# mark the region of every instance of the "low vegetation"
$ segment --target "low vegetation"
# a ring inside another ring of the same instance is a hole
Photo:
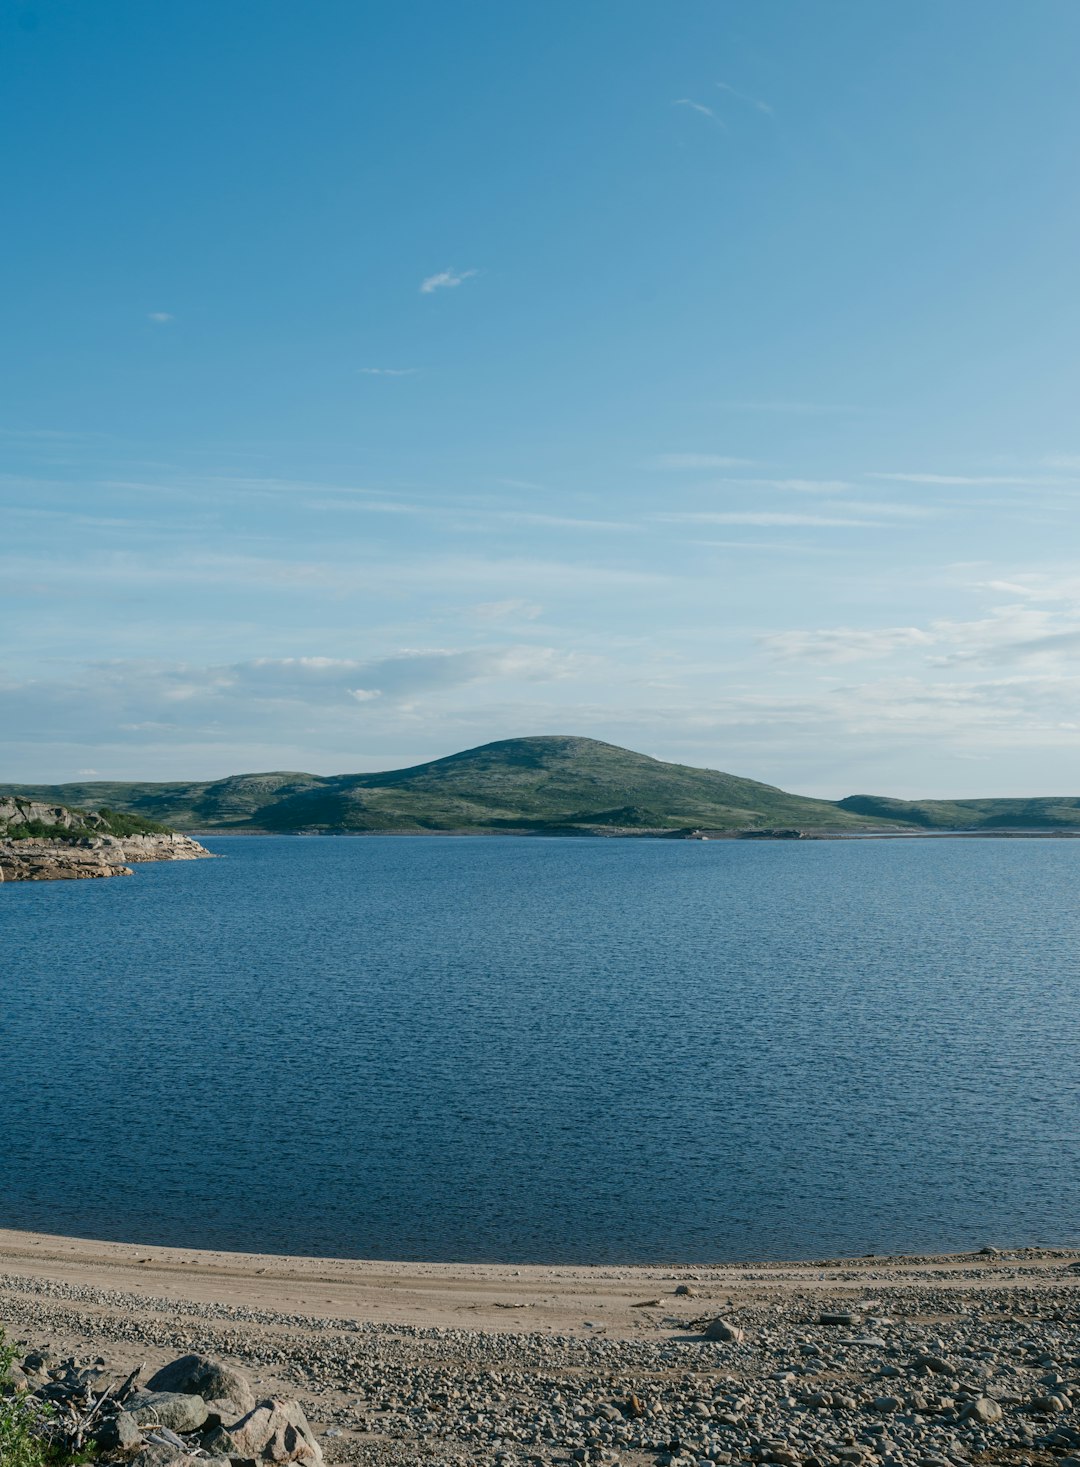
[[[12,841],[54,839],[79,840],[105,835],[124,837],[135,835],[168,833],[168,827],[135,814],[103,808],[86,812],[60,807],[61,817],[25,813],[21,801],[17,801],[14,811],[7,818],[0,812],[0,838]]]
[[[11,1372],[18,1352],[6,1340],[0,1329],[0,1462],[5,1467],[52,1467],[60,1460],[50,1439],[50,1417],[46,1407],[31,1392],[11,1381]]]
[[[1080,797],[1052,797],[907,801],[875,796],[850,796],[838,802],[838,807],[882,823],[899,822],[926,830],[987,831],[1028,830],[1080,830]]]

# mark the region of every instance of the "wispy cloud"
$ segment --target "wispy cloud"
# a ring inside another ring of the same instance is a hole
[[[691,98],[681,98],[675,100],[672,105],[688,108],[705,117],[717,126],[726,130],[726,124],[720,119],[712,108]]]
[[[952,475],[932,473],[888,472],[871,472],[865,476],[871,479],[917,484],[960,487],[967,486],[1020,486],[1032,484],[1051,485],[1060,481],[1029,476],[984,476]]]
[[[826,515],[763,511],[730,511],[704,512],[657,513],[651,517],[654,521],[666,523],[694,523],[703,524],[798,527],[838,527],[881,528],[880,522],[860,518]]]
[[[989,589],[1027,600],[1076,605],[1080,610],[1080,577],[1072,576],[1056,577],[1039,573],[1027,574],[1022,573],[1011,579],[996,579],[980,584],[977,589]]]
[[[206,500],[220,503],[227,497],[241,499],[248,497],[278,497],[291,498],[297,495],[376,495],[383,491],[361,486],[280,478],[211,474],[207,475],[170,475],[158,481],[114,478],[94,481],[99,487],[133,495],[154,495],[163,498]]]
[[[716,85],[718,89],[760,112],[771,116],[774,110],[771,104],[761,99],[755,98],[744,93],[724,82],[717,82]]]
[[[1021,583],[1005,580],[991,580],[985,583],[985,588],[991,590],[1005,594],[1034,599],[1046,599],[1041,591]]]
[[[855,492],[857,486],[846,480],[824,480],[797,478],[725,478],[723,483],[745,487],[765,488],[800,493],[827,495],[841,493]]]
[[[1001,663],[1054,660],[1063,654],[1070,663],[1075,663],[1075,654],[1080,648],[1080,627],[1074,630],[1049,633],[1043,636],[1009,642],[1003,642],[983,652],[941,659],[942,665],[948,665],[957,661],[977,661],[990,664]]]
[[[96,433],[87,433],[50,429],[40,429],[0,426],[0,437],[35,441],[40,440],[48,443],[53,441],[72,442],[85,439],[98,440],[105,439],[107,435]]]
[[[471,614],[483,620],[496,622],[507,620],[534,620],[542,614],[543,607],[538,603],[518,598],[509,598],[501,601],[478,603],[470,608]]]
[[[649,465],[655,468],[677,470],[704,470],[753,466],[755,461],[743,458],[704,453],[684,452],[658,454],[649,460]]]
[[[882,659],[902,651],[924,651],[927,668],[1033,663],[1048,666],[1063,658],[1070,665],[1080,644],[1080,607],[1074,606],[1059,612],[1041,611],[1028,606],[1008,605],[994,609],[989,616],[966,621],[937,619],[924,626],[891,626],[871,629],[846,627],[785,630],[760,636],[757,641],[775,658],[802,662],[835,663]]]
[[[114,590],[168,585],[247,586],[324,597],[329,594],[380,597],[402,594],[402,589],[451,592],[493,587],[493,598],[505,593],[540,596],[573,592],[581,588],[657,588],[668,584],[669,576],[651,566],[639,569],[573,560],[544,560],[519,556],[410,552],[395,558],[375,553],[332,559],[296,560],[246,554],[165,554],[151,561],[143,554],[113,552],[82,556],[66,563],[65,576],[69,587],[108,585]],[[53,556],[8,555],[0,556],[0,582],[10,588],[55,584],[56,562]]]
[[[518,511],[503,511],[498,515],[501,520],[530,525],[558,529],[601,531],[638,531],[643,527],[639,524],[623,521],[603,520],[554,515],[540,512]]]
[[[359,499],[348,497],[328,497],[323,499],[313,498],[308,502],[311,509],[354,514],[382,514],[418,516],[438,513],[427,506],[411,503],[407,501],[386,499]]]
[[[942,512],[931,506],[872,500],[861,498],[857,500],[829,502],[828,508],[837,510],[897,519],[923,519],[937,516]]]
[[[171,322],[176,318],[170,313],[157,311],[149,313],[147,319],[156,324],[166,324]]]
[[[724,401],[718,405],[722,410],[730,412],[803,415],[824,415],[853,413],[859,410],[850,404],[832,404],[793,400],[773,400],[743,401]]]
[[[841,628],[785,631],[760,635],[758,642],[768,653],[779,660],[839,663],[881,658],[898,650],[932,646],[936,640],[934,635],[916,626],[871,629]]]
[[[1055,454],[1044,457],[1041,462],[1046,467],[1062,470],[1080,471],[1080,455],[1074,454]]]
[[[429,294],[441,289],[456,288],[468,279],[474,277],[479,273],[475,268],[459,272],[452,269],[447,269],[424,279],[419,287],[420,293]]]
[[[419,369],[414,367],[404,368],[363,367],[358,369],[361,374],[365,375],[385,377],[402,377],[416,374]]]

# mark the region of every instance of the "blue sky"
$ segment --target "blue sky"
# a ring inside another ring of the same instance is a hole
[[[208,777],[252,769],[360,770],[408,764],[500,737],[571,731],[816,794],[1079,794],[1080,254],[1080,8],[1071,0],[679,0],[415,0],[191,0],[165,7],[134,0],[25,0],[0,11],[3,168],[0,544],[0,762],[5,780]]]

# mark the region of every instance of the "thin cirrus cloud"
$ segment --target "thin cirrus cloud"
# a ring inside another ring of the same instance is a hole
[[[685,107],[703,116],[717,126],[726,129],[726,124],[720,119],[712,108],[691,98],[679,98],[672,102],[672,106]]]
[[[806,631],[794,630],[760,635],[757,640],[768,654],[778,660],[802,662],[808,660],[829,663],[842,663],[881,658],[897,651],[932,646],[937,640],[934,634],[912,626],[863,629],[845,627],[820,629]]]
[[[106,585],[114,592],[121,586],[133,587],[174,585],[241,586],[322,597],[328,593],[366,597],[399,594],[403,587],[453,591],[489,587],[511,591],[527,586],[535,592],[571,594],[583,587],[641,588],[667,585],[668,576],[651,566],[638,568],[570,560],[530,558],[526,556],[441,553],[326,560],[299,561],[245,553],[163,553],[152,560],[142,553],[84,555],[65,564],[69,587]],[[10,587],[55,586],[56,564],[54,556],[0,555],[0,580]]]
[[[719,81],[716,84],[717,89],[727,94],[760,112],[772,116],[775,109],[768,102],[748,95],[738,90],[725,82]]]
[[[1051,664],[1063,658],[1070,663],[1080,642],[1079,608],[1070,605],[1061,613],[1008,604],[994,609],[988,616],[965,621],[937,619],[922,627],[913,625],[866,628],[842,627],[788,630],[760,635],[756,641],[771,657],[784,661],[836,663],[883,659],[901,651],[925,652],[929,667],[951,668],[963,665]]]
[[[799,478],[729,478],[722,479],[723,484],[752,488],[771,489],[801,493],[826,495],[856,492],[857,486],[846,480],[822,480]]]
[[[534,620],[542,614],[543,608],[541,604],[518,598],[509,598],[501,601],[474,604],[470,609],[472,615],[486,621],[521,620]]]
[[[843,414],[853,413],[859,411],[853,405],[821,403],[796,400],[753,400],[747,401],[736,400],[719,403],[720,408],[725,412],[756,414],[786,414],[800,416]]]
[[[419,288],[421,294],[431,294],[441,289],[447,289],[459,287],[466,280],[474,277],[479,273],[475,268],[459,272],[452,269],[448,269],[425,278]]]
[[[385,377],[403,377],[417,374],[419,369],[414,367],[404,368],[372,367],[363,367],[358,370],[363,375]]]
[[[676,524],[744,525],[762,527],[879,528],[883,522],[845,516],[794,513],[779,511],[702,511],[698,512],[681,512],[653,515],[652,519],[657,522]]]
[[[1052,484],[1058,481],[1044,478],[1040,479],[1029,476],[984,476],[952,475],[931,473],[887,472],[872,472],[866,476],[871,479],[916,484],[959,487],[1002,486],[1021,486],[1029,484]]]
[[[363,486],[294,479],[215,474],[188,476],[170,476],[157,480],[106,478],[95,481],[98,487],[131,496],[151,496],[163,500],[211,501],[218,504],[229,499],[240,501],[249,498],[277,499],[321,495],[378,495],[381,491]]]
[[[1052,658],[1063,655],[1069,658],[1080,648],[1080,629],[1050,633],[1045,636],[999,645],[984,660],[1004,662]]]
[[[703,470],[754,466],[753,460],[731,456],[691,452],[671,452],[655,455],[649,461],[649,466],[654,468],[676,470]]]
[[[148,313],[147,319],[156,324],[166,324],[172,322],[175,318],[171,313],[159,311]]]
[[[626,521],[591,519],[526,511],[502,511],[498,517],[502,521],[544,528],[608,532],[613,531],[623,531],[636,532],[643,528],[640,524]]]
[[[848,501],[835,501],[830,503],[828,507],[835,510],[899,519],[920,519],[936,517],[941,511],[929,506],[863,499]]]
[[[993,579],[979,584],[977,589],[1006,593],[1011,596],[1018,596],[1027,601],[1058,603],[1080,606],[1080,578],[1068,575],[1060,577],[1035,573],[1022,575],[1014,579]]]

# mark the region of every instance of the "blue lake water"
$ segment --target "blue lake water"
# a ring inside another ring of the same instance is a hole
[[[144,866],[116,881],[9,885],[0,894],[0,1225],[161,1244],[400,1259],[588,1262],[721,1260],[1080,1242],[1080,842],[1011,840],[753,843],[497,838],[232,838],[205,840],[224,860]]]

